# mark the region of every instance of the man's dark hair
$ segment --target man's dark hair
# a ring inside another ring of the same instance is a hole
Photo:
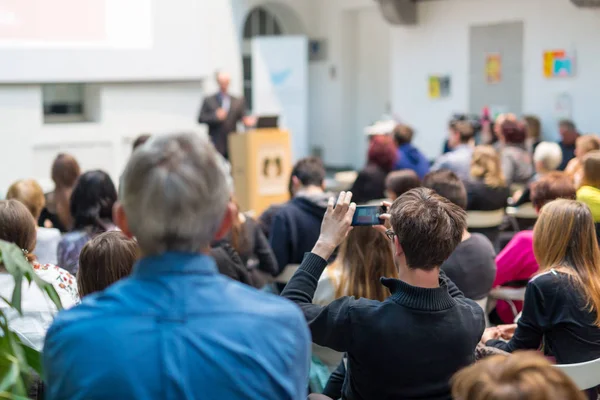
[[[402,145],[411,143],[414,133],[413,129],[409,125],[399,124],[394,128],[393,133],[394,141],[397,147]]]
[[[326,172],[322,162],[318,157],[308,157],[300,160],[295,164],[292,170],[291,176],[299,179],[303,186],[321,186],[325,178]]]
[[[151,135],[149,134],[141,134],[135,139],[132,146],[132,150],[134,150],[145,143],[150,139]]]
[[[392,205],[390,210],[391,218],[391,224],[404,253],[408,267],[426,270],[431,270],[442,265],[461,242],[464,229],[466,228],[466,213],[463,209],[437,194],[433,190],[426,188],[417,188],[409,191],[398,198]]]
[[[453,124],[452,130],[459,134],[459,140],[461,144],[465,144],[469,142],[474,136],[475,132],[471,123],[467,121],[458,121]]]
[[[422,186],[433,190],[438,194],[463,209],[467,209],[467,195],[465,186],[455,173],[449,170],[440,170],[438,171],[430,172],[423,178]]]
[[[566,119],[564,119],[559,121],[559,126],[562,127],[563,127],[571,131],[577,131],[575,123],[573,121]]]
[[[406,192],[410,190],[421,186],[420,180],[417,174],[413,170],[407,169],[396,171],[389,173],[386,179],[385,184],[387,190],[394,193],[398,197]]]

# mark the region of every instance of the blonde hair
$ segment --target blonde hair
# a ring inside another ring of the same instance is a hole
[[[24,204],[31,213],[33,217],[37,220],[46,204],[43,191],[40,185],[34,179],[26,179],[17,181],[10,186],[5,199],[14,199]]]
[[[543,356],[536,352],[530,351],[526,352],[518,352],[508,355],[496,355],[485,359],[463,369],[454,375],[451,381],[452,385],[452,397],[456,400],[510,400],[517,399],[540,400],[583,400],[587,398],[579,390],[574,382],[563,372],[550,364]]]
[[[472,177],[483,180],[486,185],[493,187],[501,187],[506,186],[506,180],[502,171],[500,159],[496,150],[491,146],[483,145],[485,146],[477,146],[474,150],[471,163],[471,168],[470,172]]]
[[[595,313],[595,324],[600,327],[600,276],[600,250],[598,246],[594,222],[591,212],[587,205],[574,200],[558,199],[545,205],[542,209],[534,229],[533,242],[534,254],[542,272],[552,269],[556,269],[569,275],[578,290],[582,291],[587,301],[587,307],[590,312]]]
[[[351,296],[382,301],[386,299],[390,294],[389,290],[381,284],[380,277],[398,278],[398,272],[394,263],[392,250],[389,239],[371,227],[355,227],[342,244],[337,257],[330,267],[335,289],[335,297]]]
[[[584,157],[582,162],[583,166],[583,174],[582,185],[592,186],[600,189],[600,150],[595,150],[587,153]]]
[[[581,157],[590,152],[596,150],[600,150],[600,139],[596,135],[592,134],[587,134],[581,136],[576,139],[576,148],[580,149],[584,152],[578,155]]]

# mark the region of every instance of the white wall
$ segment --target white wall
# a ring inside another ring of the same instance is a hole
[[[431,158],[439,154],[446,131],[447,120],[453,112],[467,110],[469,105],[468,92],[469,26],[522,20],[524,24],[524,75],[523,112],[539,115],[542,119],[545,137],[549,139],[557,138],[556,126],[553,112],[556,95],[562,92],[569,92],[573,100],[573,118],[582,132],[600,132],[600,113],[596,110],[600,96],[600,81],[597,77],[600,66],[600,58],[597,39],[600,35],[600,9],[577,8],[568,0],[445,0],[418,3],[418,25],[392,28],[392,88],[393,110],[417,129],[416,142]],[[576,76],[572,78],[546,80],[542,72],[542,52],[551,49],[575,49],[577,58]],[[449,74],[452,78],[452,95],[448,99],[430,100],[427,95],[427,76],[431,74]]]

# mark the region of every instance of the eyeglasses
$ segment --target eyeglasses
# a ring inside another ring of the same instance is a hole
[[[385,233],[388,238],[393,241],[394,239],[397,235],[393,230],[389,229],[385,231]]]

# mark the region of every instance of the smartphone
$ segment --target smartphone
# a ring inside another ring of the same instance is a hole
[[[384,220],[380,218],[381,215],[386,213],[386,208],[383,206],[357,206],[353,218],[352,222],[352,226],[365,226],[382,225],[384,224]]]

